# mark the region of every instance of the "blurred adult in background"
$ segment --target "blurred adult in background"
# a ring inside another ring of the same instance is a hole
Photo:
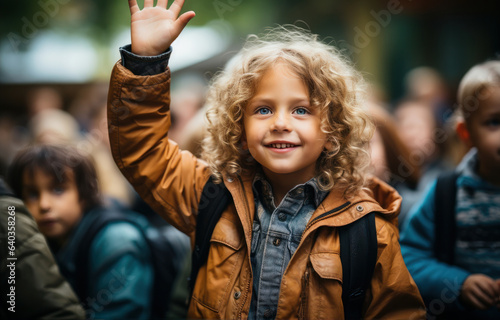
[[[182,140],[184,140],[184,131],[187,125],[203,106],[205,102],[207,84],[203,77],[197,74],[191,73],[182,76],[172,83],[172,91],[170,108],[173,119],[171,128],[168,134],[170,139],[178,143]]]
[[[27,94],[28,117],[31,118],[43,111],[48,110],[59,109],[63,109],[63,99],[61,93],[57,89],[47,86],[33,89]]]
[[[103,117],[102,113],[103,105],[106,105],[108,89],[107,83],[92,83],[79,90],[75,98],[71,102],[68,107],[68,111],[75,119],[79,123],[80,131],[84,134],[88,133],[97,127],[95,124],[96,120],[106,119],[105,112]]]
[[[81,141],[82,137],[80,133],[78,124],[72,115],[60,109],[48,109],[39,112],[32,117],[28,125],[28,128],[31,134],[33,144],[34,143],[56,143],[69,144],[78,143]]]
[[[403,141],[410,150],[410,156],[409,160],[412,166],[421,167],[421,176],[415,190],[421,194],[440,173],[451,168],[451,165],[445,157],[444,146],[450,136],[437,122],[431,105],[426,100],[406,100],[399,104],[395,110],[395,116],[397,125],[397,129]]]
[[[405,75],[406,99],[419,100],[427,104],[432,110],[438,126],[444,125],[452,113],[449,90],[445,81],[440,73],[432,68],[423,66],[412,69]]]
[[[42,111],[36,114],[31,120],[28,127],[32,136],[32,142],[37,143],[62,144],[72,145],[81,151],[84,151],[91,155],[99,178],[100,189],[107,200],[126,206],[131,204],[132,191],[130,185],[118,170],[112,159],[107,134],[107,125],[104,108],[106,103],[102,101],[101,109],[97,110],[93,109],[93,117],[88,117],[87,123],[89,132],[83,133],[76,119],[68,112],[58,109],[50,109]]]
[[[400,227],[405,220],[408,212],[411,207],[416,201],[415,191],[420,177],[420,167],[410,160],[410,150],[405,144],[400,136],[393,116],[380,105],[373,103],[368,103],[368,110],[376,127],[374,134],[370,143],[371,156],[374,173],[377,177],[388,183],[396,189],[401,195],[403,199],[401,207],[401,211],[398,217]]]

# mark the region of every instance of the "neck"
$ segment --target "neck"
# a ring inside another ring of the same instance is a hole
[[[277,174],[264,169],[264,173],[271,186],[273,190],[273,194],[276,206],[279,205],[287,193],[296,186],[300,184],[304,184],[315,176],[313,175],[308,175],[300,176],[296,174]]]

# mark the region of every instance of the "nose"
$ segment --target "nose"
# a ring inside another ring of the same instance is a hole
[[[41,192],[39,196],[39,201],[38,205],[40,212],[41,213],[45,213],[51,210],[51,202],[50,195],[46,192]]]
[[[273,118],[273,121],[271,125],[271,130],[275,132],[290,131],[291,131],[291,125],[289,115],[283,112],[279,112],[278,114],[277,112]]]

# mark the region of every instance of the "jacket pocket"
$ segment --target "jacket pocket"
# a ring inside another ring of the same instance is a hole
[[[310,263],[304,274],[301,297],[301,305],[299,309],[299,317],[302,319],[343,319],[342,292],[342,268],[339,253],[327,252],[325,253],[317,253],[311,254],[309,258]]]
[[[193,298],[198,304],[215,312],[219,312],[222,306],[226,306],[233,288],[234,287],[245,256],[242,248],[244,243],[243,230],[223,215],[217,224],[212,234],[208,258],[205,266],[201,266],[196,282],[193,294]]]
[[[315,272],[323,279],[330,279],[340,281],[342,284],[342,267],[340,257],[340,255],[336,253],[318,253],[310,255],[310,260]]]

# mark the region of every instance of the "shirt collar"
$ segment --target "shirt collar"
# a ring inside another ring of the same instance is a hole
[[[300,184],[291,189],[288,193],[287,196],[297,197],[297,194],[304,193],[306,197],[310,197],[314,202],[315,207],[318,207],[324,199],[325,199],[329,192],[321,189],[315,176],[308,181],[303,184]],[[265,201],[269,201],[272,203],[274,198],[272,192],[272,188],[270,184],[261,170],[255,176],[252,185],[253,191],[256,196],[262,196]]]

